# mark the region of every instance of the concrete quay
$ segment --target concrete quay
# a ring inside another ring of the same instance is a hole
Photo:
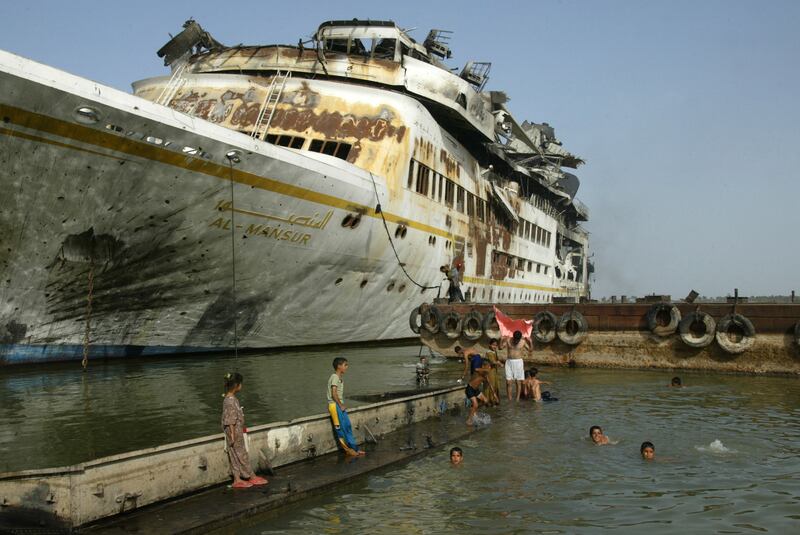
[[[230,483],[230,475],[227,457],[223,449],[223,434],[219,434],[99,459],[72,466],[0,474],[0,530],[38,528],[72,530],[106,518],[138,511],[142,508]],[[373,460],[344,465],[342,473],[350,473],[347,467],[354,466],[355,473],[364,473],[407,457],[391,453],[391,441],[380,447],[384,436],[402,429],[413,434],[415,425],[430,419],[432,423],[453,420],[452,413],[463,409],[463,386],[413,394],[348,410],[356,436],[361,444],[377,437],[379,446]],[[269,468],[285,467],[303,461],[316,461],[327,455],[332,467],[336,467],[337,447],[329,415],[321,414],[287,421],[249,427],[250,461],[256,471],[263,472]],[[302,477],[283,481],[283,468],[269,489],[277,489],[294,481],[287,498],[270,498],[267,502],[279,504],[311,490],[335,483],[337,478],[319,479],[317,484],[301,482]],[[449,435],[429,432],[435,445],[445,441]],[[426,444],[425,440],[409,434],[418,446]],[[236,493],[234,500],[249,501]],[[270,496],[278,491],[267,489]]]

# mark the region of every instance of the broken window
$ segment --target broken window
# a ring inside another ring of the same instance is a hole
[[[374,58],[383,59],[387,59],[394,60],[396,43],[396,39],[384,38],[378,41],[375,45],[373,56]]]
[[[452,208],[454,203],[454,199],[455,185],[453,182],[446,178],[445,187],[445,204]]]
[[[460,105],[466,110],[467,106],[466,97],[464,93],[459,93],[457,97],[456,98],[456,102]]]
[[[343,53],[348,53],[349,44],[348,39],[326,39],[323,43],[324,49],[329,51]]]
[[[428,195],[428,188],[430,172],[430,168],[418,163],[417,166],[417,171],[416,192],[426,196]]]
[[[351,147],[349,143],[340,142],[336,150],[335,156],[341,159],[346,160],[349,154]]]
[[[339,143],[328,141],[326,142],[325,142],[322,148],[322,153],[328,155],[332,156],[335,154],[338,144]]]

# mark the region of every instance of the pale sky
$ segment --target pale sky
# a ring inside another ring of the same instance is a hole
[[[493,62],[487,89],[507,91],[514,117],[552,124],[565,147],[588,161],[577,171],[582,183],[578,196],[590,209],[591,246],[597,270],[592,295],[666,293],[683,298],[691,288],[705,295],[726,295],[738,287],[742,295],[783,294],[800,289],[800,179],[800,1],[656,1],[618,0],[406,2],[328,1],[280,2],[244,0],[226,3],[201,0],[167,2],[0,0],[0,48],[129,92],[133,80],[167,73],[155,52],[192,16],[222,44],[295,44],[299,37],[308,38],[323,20],[353,18],[392,19],[421,42],[430,28],[453,30],[451,67],[461,67],[468,60]]]

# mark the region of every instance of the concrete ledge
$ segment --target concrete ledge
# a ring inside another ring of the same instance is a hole
[[[433,419],[395,431],[379,439],[378,443],[366,445],[367,456],[362,458],[348,458],[336,452],[282,468],[270,480],[270,485],[245,489],[231,489],[227,485],[205,490],[195,495],[149,506],[131,513],[100,521],[78,531],[94,534],[167,533],[183,534],[206,533],[216,528],[229,527],[237,521],[246,521],[253,515],[267,513],[286,505],[326,491],[366,474],[400,464],[430,452],[442,452],[443,445],[469,435],[474,430],[465,426],[463,414]],[[444,456],[441,462],[448,462]]]
[[[701,349],[688,347],[675,335],[660,337],[646,331],[590,331],[585,340],[577,346],[567,345],[557,339],[547,344],[534,342],[533,352],[524,357],[527,362],[565,366],[643,369],[681,369],[736,373],[766,374],[800,376],[800,348],[795,342],[793,336],[774,333],[758,334],[753,347],[743,353],[736,355],[726,353],[716,343]],[[453,346],[458,345],[488,349],[484,336],[479,343],[473,342],[467,345],[463,341],[451,340],[439,335],[433,336],[424,332],[420,336],[421,341],[436,351],[448,356],[454,356]]]
[[[219,434],[108,457],[68,467],[0,474],[0,519],[4,522],[34,517],[43,525],[66,528],[74,528],[98,520],[227,482],[230,477],[227,457],[223,450],[223,434]],[[328,415],[320,414],[290,421],[254,426],[249,429],[250,457],[254,469],[261,472],[269,466],[283,466],[336,451],[337,447]],[[455,407],[463,406],[462,386],[446,389],[363,406],[348,411],[357,437],[363,443],[369,432],[376,436],[384,435],[401,427],[443,414]]]

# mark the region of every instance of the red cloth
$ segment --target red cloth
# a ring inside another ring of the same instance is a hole
[[[494,305],[494,311],[497,322],[499,326],[502,337],[512,337],[514,332],[519,330],[524,338],[530,338],[532,333],[533,321],[520,319],[516,320],[512,319],[504,314]]]

